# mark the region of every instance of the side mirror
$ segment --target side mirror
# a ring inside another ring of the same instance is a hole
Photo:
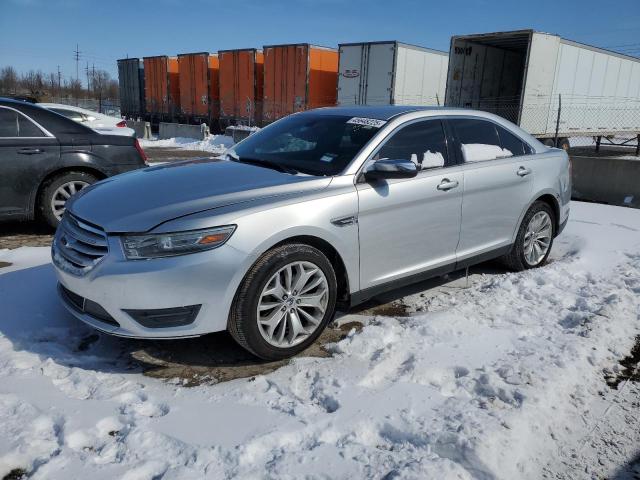
[[[368,181],[384,179],[405,178],[412,178],[416,176],[418,172],[416,164],[410,160],[404,159],[380,159],[371,164],[365,169],[364,174],[365,179]]]

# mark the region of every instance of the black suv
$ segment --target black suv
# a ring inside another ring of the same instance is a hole
[[[8,99],[0,98],[0,220],[28,220],[40,217],[53,227],[57,226],[64,211],[67,199],[82,188],[107,177],[146,166],[146,157],[137,140],[133,137],[104,135],[51,111],[29,103]]]

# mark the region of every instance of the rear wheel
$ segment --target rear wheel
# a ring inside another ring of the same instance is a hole
[[[509,254],[502,258],[504,262],[511,270],[519,271],[537,267],[542,265],[546,262],[552,247],[555,231],[555,215],[552,208],[546,203],[541,201],[536,201],[529,209],[525,215],[521,224],[514,244]]]
[[[305,244],[287,244],[268,251],[254,264],[245,277],[234,299],[229,318],[229,331],[239,344],[257,356],[267,360],[277,360],[292,356],[304,350],[314,342],[335,314],[337,283],[333,266],[322,252]]]
[[[95,176],[84,172],[67,172],[53,178],[45,184],[40,196],[39,203],[39,208],[43,218],[49,225],[55,228],[58,224],[66,209],[66,203],[74,194],[98,180]]]

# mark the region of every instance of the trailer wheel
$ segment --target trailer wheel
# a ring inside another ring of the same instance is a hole
[[[558,148],[560,148],[564,150],[565,152],[569,152],[570,148],[570,143],[568,138],[560,138],[558,141]]]
[[[542,142],[545,146],[550,147],[555,147],[555,142],[553,138],[544,138]]]

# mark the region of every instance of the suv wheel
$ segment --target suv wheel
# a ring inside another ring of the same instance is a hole
[[[234,299],[229,318],[229,331],[239,344],[260,358],[267,360],[278,360],[292,356],[304,350],[314,342],[335,314],[337,283],[334,269],[324,254],[317,249],[305,244],[287,244],[268,251],[254,264],[245,277]]]
[[[503,257],[504,263],[510,268],[517,271],[533,268],[543,265],[546,261],[550,253],[552,247],[555,231],[555,215],[551,207],[546,202],[536,201],[529,209],[525,215],[521,224],[514,244],[509,254]]]
[[[68,199],[74,194],[98,180],[95,176],[84,172],[66,172],[51,179],[43,188],[39,202],[39,207],[45,221],[51,226],[56,228],[65,210]]]

